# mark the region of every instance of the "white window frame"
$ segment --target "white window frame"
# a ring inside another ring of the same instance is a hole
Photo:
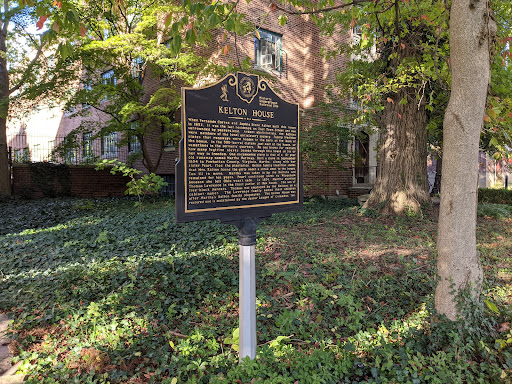
[[[259,29],[259,39],[255,35],[255,67],[267,71],[275,71],[281,73],[283,70],[283,62],[282,35],[268,30]]]

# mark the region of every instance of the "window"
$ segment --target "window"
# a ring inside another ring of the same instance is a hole
[[[135,79],[139,79],[137,80],[142,81],[143,75],[143,69],[142,71],[144,61],[141,57],[137,57],[132,59],[131,66],[131,76]]]
[[[137,136],[138,135],[132,135],[130,138],[128,145],[128,151],[131,152],[135,152],[140,151],[142,150],[140,141],[139,140]]]
[[[91,160],[94,158],[93,147],[93,142],[92,133],[84,133],[82,137],[83,155],[84,160]]]
[[[21,150],[19,149],[15,149],[14,152],[13,162],[17,162],[15,163],[21,162]]]
[[[101,75],[103,85],[115,85],[117,84],[117,80],[113,69],[110,70],[105,72]]]
[[[40,144],[34,144],[32,147],[32,156],[35,161],[42,161],[42,157],[41,148]]]
[[[164,151],[170,151],[175,150],[175,144],[173,139],[175,136],[172,130],[166,129],[162,124],[162,133],[161,137],[163,142]],[[173,122],[173,119],[171,119],[171,122]]]
[[[117,132],[112,132],[102,137],[102,154],[103,158],[112,159],[118,158],[117,157]]]
[[[64,113],[66,114],[64,115],[70,115],[74,113],[75,113],[76,109],[75,106],[68,106],[70,107],[66,109]]]
[[[282,71],[282,35],[263,30],[259,30],[260,38],[255,37],[255,65],[260,68],[272,71]]]
[[[117,84],[117,80],[113,70],[111,70],[104,72],[101,76],[102,80],[102,84],[108,87],[109,86],[114,86]],[[106,94],[103,99],[103,101],[107,101],[109,98],[108,94],[107,96]]]
[[[86,92],[87,93],[91,91],[92,91],[92,86],[89,84],[83,84],[83,88]],[[82,109],[87,109],[91,106],[90,105],[84,102],[82,104]]]
[[[26,162],[30,162],[31,160],[30,152],[29,148],[24,148],[22,149],[15,149],[14,151],[14,155],[13,162],[19,163]]]
[[[161,82],[170,81],[174,79],[175,79],[175,73],[177,69],[177,67],[176,63],[169,63],[170,59],[169,58],[169,54],[165,53],[163,57],[167,60],[161,60],[161,64],[163,72],[161,76],[160,75],[160,80]],[[170,50],[173,39],[170,39],[162,43],[166,48]]]
[[[354,143],[354,177],[357,184],[368,184],[369,182],[370,173],[369,160],[370,160],[369,153],[369,144],[370,142],[368,134],[364,132],[360,132],[356,137]]]
[[[167,183],[167,185],[163,186],[161,190],[160,191],[160,195],[163,196],[170,197],[174,197],[175,187],[175,175],[171,174],[172,175],[159,175],[165,180],[163,181]]]
[[[70,136],[66,136],[64,140],[64,159],[65,163],[76,163],[76,149],[74,139],[74,137]]]
[[[128,146],[128,150],[130,153],[133,152],[141,151],[141,144],[136,134],[131,134],[129,137]],[[137,132],[139,127],[139,121],[134,121],[130,123],[130,131],[133,132]]]
[[[54,152],[55,146],[55,140],[50,140],[52,141],[48,141],[48,161],[51,162],[55,161],[55,156]]]

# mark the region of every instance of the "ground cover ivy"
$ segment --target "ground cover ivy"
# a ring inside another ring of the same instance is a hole
[[[257,251],[257,273],[258,359],[238,364],[235,335],[238,327],[238,250],[236,229],[215,221],[175,224],[173,201],[157,199],[148,203],[142,213],[133,207],[133,199],[70,199],[0,202],[0,311],[9,312],[14,319],[15,352],[29,383],[428,383],[508,383],[512,374],[512,335],[510,328],[512,293],[512,220],[508,208],[481,205],[479,211],[478,246],[485,273],[485,306],[475,305],[464,321],[452,324],[432,316],[432,294],[435,283],[435,223],[413,217],[396,219],[364,214],[351,200],[306,202],[304,211],[277,215],[259,225]]]

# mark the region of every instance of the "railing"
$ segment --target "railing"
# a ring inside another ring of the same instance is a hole
[[[86,134],[79,138],[73,138],[69,136],[57,136],[53,137],[22,134],[7,136],[7,144],[9,152],[9,159],[11,164],[16,163],[43,162],[64,163],[72,165],[92,164],[103,159],[117,159],[123,162],[127,162],[129,158],[138,148],[130,148],[127,146],[119,146],[119,142],[116,136],[110,136],[93,138]]]

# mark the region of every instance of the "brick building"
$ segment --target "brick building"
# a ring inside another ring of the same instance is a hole
[[[315,111],[319,103],[326,100],[325,85],[333,82],[336,70],[343,70],[348,58],[340,56],[326,60],[321,54],[321,48],[348,41],[352,38],[352,31],[337,33],[330,37],[323,36],[307,15],[290,15],[285,26],[279,25],[277,13],[268,12],[268,3],[256,0],[249,3],[241,2],[236,9],[258,28],[259,36],[250,35],[225,38],[219,33],[202,53],[213,61],[227,65],[230,61],[236,65],[248,57],[251,61],[253,68],[269,75],[274,89],[285,100],[299,104],[301,112],[301,130],[308,130],[312,123],[319,124],[319,118]],[[342,167],[311,164],[304,158],[304,182],[306,195],[355,196],[367,192],[375,180],[376,168],[375,152],[376,138],[363,135],[348,145],[350,150],[358,155],[355,164],[346,164]],[[24,120],[11,124],[9,133],[15,159],[30,155],[33,161],[50,161],[49,155],[58,143],[75,130],[83,118],[70,116],[58,108],[46,107]],[[115,131],[104,137],[93,139],[91,134],[80,134],[81,147],[61,155],[57,161],[68,160],[87,163],[88,155],[92,158],[117,158],[125,162],[131,152],[138,149],[140,144],[135,141],[123,146],[117,145],[122,139]],[[165,144],[156,173],[163,176],[170,183],[169,190],[173,189],[175,160],[178,156],[176,145],[170,142]],[[171,80],[149,74],[144,77],[143,83],[146,100],[160,87]],[[155,162],[160,155],[161,142],[158,131],[154,136],[145,138],[149,154]],[[108,117],[91,107],[88,119],[94,120],[99,127]],[[108,70],[101,74],[102,82],[117,81]],[[229,54],[223,54],[221,50],[228,43],[231,47]],[[140,169],[145,169],[139,159],[133,166]],[[204,79],[203,85],[215,79]],[[86,105],[75,108],[90,108]],[[47,137],[62,138],[53,140]]]

